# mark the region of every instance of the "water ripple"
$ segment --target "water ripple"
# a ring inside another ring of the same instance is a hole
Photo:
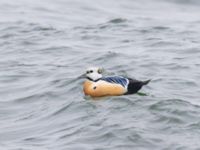
[[[29,1],[21,0],[16,3],[4,0],[0,2],[1,15],[0,28],[0,127],[0,149],[13,150],[31,150],[35,149],[50,150],[73,150],[77,149],[96,150],[164,149],[199,149],[199,127],[200,123],[199,82],[200,73],[199,66],[199,13],[197,0],[184,1],[176,0],[164,1],[148,0],[124,1],[104,0],[96,2],[91,0],[77,1],[70,0],[66,1],[41,0]],[[93,98],[83,95],[82,86],[84,79],[80,79],[80,75],[84,73],[86,68],[92,66],[99,66],[105,68],[104,75],[120,75],[135,78],[140,80],[153,79],[150,83],[141,90],[144,96],[140,94],[111,97]]]

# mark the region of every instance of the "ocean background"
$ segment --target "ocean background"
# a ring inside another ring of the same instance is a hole
[[[200,26],[200,0],[91,0],[0,0],[0,150],[200,150]],[[142,80],[153,79],[150,83],[141,90],[146,96],[136,95],[129,95],[114,97],[106,97],[95,99],[85,97],[82,91],[82,85],[85,80],[78,77],[90,66],[97,66],[105,68],[105,75],[122,75]]]

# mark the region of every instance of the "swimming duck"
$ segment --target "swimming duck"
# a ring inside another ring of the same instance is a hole
[[[92,68],[88,68],[85,75],[86,79],[86,80],[83,85],[83,90],[86,96],[87,95],[88,95],[92,97],[112,96],[115,96],[124,95],[137,93],[142,87],[142,86],[147,85],[150,81],[151,80],[142,81],[134,80],[136,79],[127,78],[120,76],[115,76],[103,77],[102,72],[103,72],[102,68],[94,67],[90,67]]]

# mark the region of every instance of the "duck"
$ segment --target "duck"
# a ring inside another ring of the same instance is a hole
[[[84,75],[84,76],[86,79],[84,83],[83,84],[83,91],[86,96],[96,97],[111,96],[116,96],[133,94],[137,93],[143,86],[148,84],[151,80],[141,81],[131,78],[129,78],[121,76],[113,76],[103,77],[103,68],[97,67],[91,67],[87,69]]]

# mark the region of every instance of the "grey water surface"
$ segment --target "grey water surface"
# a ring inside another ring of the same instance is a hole
[[[200,28],[200,0],[194,0],[63,0],[0,0],[0,150],[200,150]],[[105,74],[113,74],[127,76],[142,80],[152,79],[151,83],[140,91],[147,96],[131,95],[93,99],[84,96],[82,89],[83,79],[77,78],[90,66],[98,66],[106,68]]]

